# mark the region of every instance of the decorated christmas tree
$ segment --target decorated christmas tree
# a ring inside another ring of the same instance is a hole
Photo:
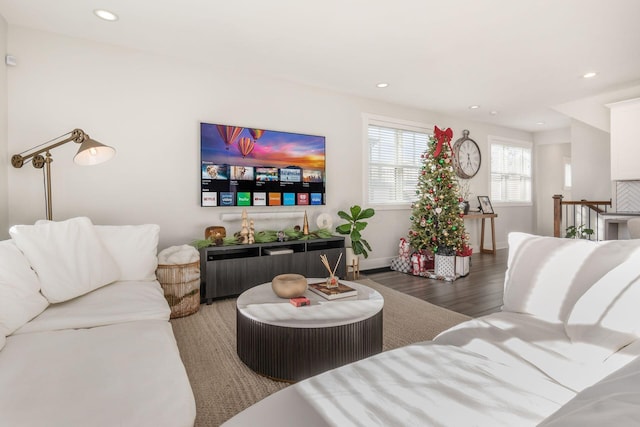
[[[442,131],[436,126],[428,144],[427,149],[421,156],[423,164],[419,177],[416,193],[417,199],[412,205],[411,227],[409,233],[410,242],[412,247],[418,250],[428,249],[437,255],[454,255],[459,251],[466,247],[466,241],[467,236],[464,229],[463,212],[459,203],[463,201],[460,196],[457,182],[454,176],[453,161],[453,152],[450,144],[453,134],[450,128]]]

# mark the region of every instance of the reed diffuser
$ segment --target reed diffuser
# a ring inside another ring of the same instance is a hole
[[[327,258],[326,254],[319,255],[323,264],[329,273],[329,276],[326,281],[326,288],[337,288],[339,283],[338,278],[334,275],[341,260],[342,254],[341,252],[335,265],[332,269]]]

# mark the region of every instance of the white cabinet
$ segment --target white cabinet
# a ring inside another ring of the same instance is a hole
[[[611,109],[611,180],[640,180],[640,98],[637,98],[606,105]]]

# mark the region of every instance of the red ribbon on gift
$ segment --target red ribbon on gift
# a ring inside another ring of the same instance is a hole
[[[460,257],[464,257],[471,256],[472,254],[472,248],[466,245],[464,245],[461,249],[457,251],[456,255]]]
[[[442,150],[443,142],[444,144],[445,140],[453,154],[453,151],[451,147],[450,142],[453,136],[453,132],[450,127],[443,131],[436,126],[434,128],[434,135],[437,141],[437,145],[434,153],[434,157],[437,158],[440,154]]]

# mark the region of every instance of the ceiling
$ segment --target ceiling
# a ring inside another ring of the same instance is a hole
[[[634,0],[373,0],[179,0],[0,0],[0,13],[11,26],[23,26],[170,56],[178,60],[205,63],[228,69],[237,68],[342,93],[346,93],[533,132],[569,126],[569,118],[553,109],[556,105],[640,85],[640,0]],[[100,21],[91,11],[103,7],[119,15],[117,22]],[[582,75],[589,71],[599,72],[595,78],[583,80]],[[380,81],[390,85],[383,89],[375,87]],[[469,105],[480,105],[478,109],[470,110]]]

